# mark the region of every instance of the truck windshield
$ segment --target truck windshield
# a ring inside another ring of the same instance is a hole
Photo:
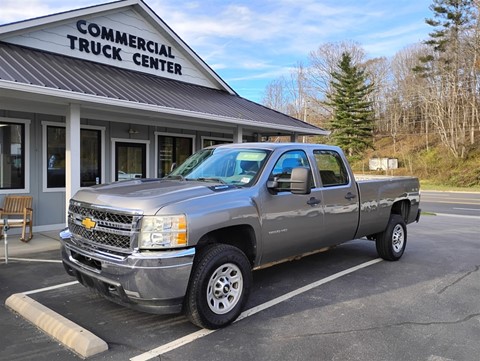
[[[178,178],[188,180],[195,180],[209,182],[216,182],[230,185],[245,186],[252,185],[263,166],[270,152],[266,150],[248,149],[212,148],[206,148],[192,155],[182,164],[165,178]]]

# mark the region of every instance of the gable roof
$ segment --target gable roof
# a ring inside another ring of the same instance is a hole
[[[69,23],[76,19],[83,18],[87,19],[96,16],[108,15],[113,13],[117,13],[123,10],[132,9],[136,12],[150,25],[159,33],[175,45],[176,49],[180,51],[185,58],[196,66],[197,70],[214,84],[216,88],[224,90],[232,94],[237,94],[227,83],[195,53],[157,14],[147,5],[141,0],[120,0],[112,2],[58,13],[25,20],[3,25],[0,25],[0,41],[12,43],[10,39],[40,30],[46,27],[50,28],[55,26]]]

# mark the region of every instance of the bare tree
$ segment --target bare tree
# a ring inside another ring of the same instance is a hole
[[[332,116],[332,109],[327,99],[327,94],[331,94],[332,76],[338,69],[342,54],[351,53],[352,64],[364,70],[369,83],[374,84],[374,91],[368,95],[375,113],[375,133],[391,136],[395,152],[399,135],[422,136],[428,150],[434,132],[454,157],[464,158],[468,151],[468,146],[474,144],[480,132],[480,117],[478,107],[480,103],[480,0],[432,0],[431,9],[435,18],[426,20],[434,29],[429,39],[422,44],[413,44],[401,50],[392,59],[382,58],[368,59],[364,50],[358,43],[351,41],[321,44],[317,49],[310,52],[307,65],[298,62],[289,74],[270,83],[265,90],[263,104],[298,118],[323,126]]]
[[[364,63],[366,56],[364,50],[358,43],[351,41],[344,41],[340,42],[323,44],[309,54],[310,67],[309,68],[312,85],[315,89],[317,93],[323,95],[331,92],[332,73],[338,70],[338,65],[342,57],[342,54],[347,53],[351,54],[352,60],[352,64],[357,65]]]
[[[288,80],[286,84],[286,89],[288,94],[289,104],[289,109],[288,114],[298,119],[306,120],[306,111],[309,85],[308,83],[309,81],[306,69],[302,62],[298,62],[295,68],[290,71],[290,75]]]
[[[281,77],[270,82],[265,89],[262,103],[271,108],[277,110],[301,120],[306,120],[306,115],[309,98],[308,90],[310,88],[308,75],[305,66],[299,61],[296,66],[290,70],[288,77]]]
[[[389,85],[388,81],[390,72],[390,62],[384,57],[380,58],[368,59],[364,64],[367,77],[370,83],[374,84],[373,90],[369,95],[369,101],[371,101],[375,115],[375,119],[377,119],[377,123],[375,127],[377,131],[381,129],[382,119],[384,119],[386,111],[387,97],[389,94]]]
[[[456,158],[464,158],[466,154],[467,142],[467,134],[470,134],[470,141],[474,140],[473,128],[477,117],[476,102],[477,93],[475,69],[470,65],[476,58],[476,52],[469,51],[468,41],[476,31],[476,7],[472,0],[433,0],[431,7],[434,17],[425,21],[435,29],[430,34],[430,39],[424,42],[431,48],[431,53],[419,59],[424,65],[416,68],[417,72],[422,73],[428,81],[428,87],[425,93],[428,106],[428,116],[435,126],[444,144]]]
[[[266,87],[263,95],[262,104],[270,108],[281,112],[286,114],[288,110],[289,104],[289,100],[286,93],[286,83],[285,78],[281,77],[270,82]]]

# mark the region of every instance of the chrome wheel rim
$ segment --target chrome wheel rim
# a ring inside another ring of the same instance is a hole
[[[405,233],[403,227],[399,224],[397,224],[394,228],[392,235],[392,244],[393,250],[397,253],[401,252],[403,249],[405,241]]]
[[[243,288],[243,277],[239,267],[231,263],[227,263],[217,268],[213,273],[209,280],[207,287],[207,302],[211,311],[217,314],[225,314],[231,311],[238,303],[241,297]]]

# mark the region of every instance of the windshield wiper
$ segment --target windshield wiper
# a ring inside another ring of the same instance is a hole
[[[181,181],[185,180],[185,177],[181,175],[168,175],[164,178],[172,179],[183,180]]]
[[[199,181],[212,182],[216,182],[224,184],[228,184],[225,181],[219,178],[211,177],[200,177],[195,180]]]

